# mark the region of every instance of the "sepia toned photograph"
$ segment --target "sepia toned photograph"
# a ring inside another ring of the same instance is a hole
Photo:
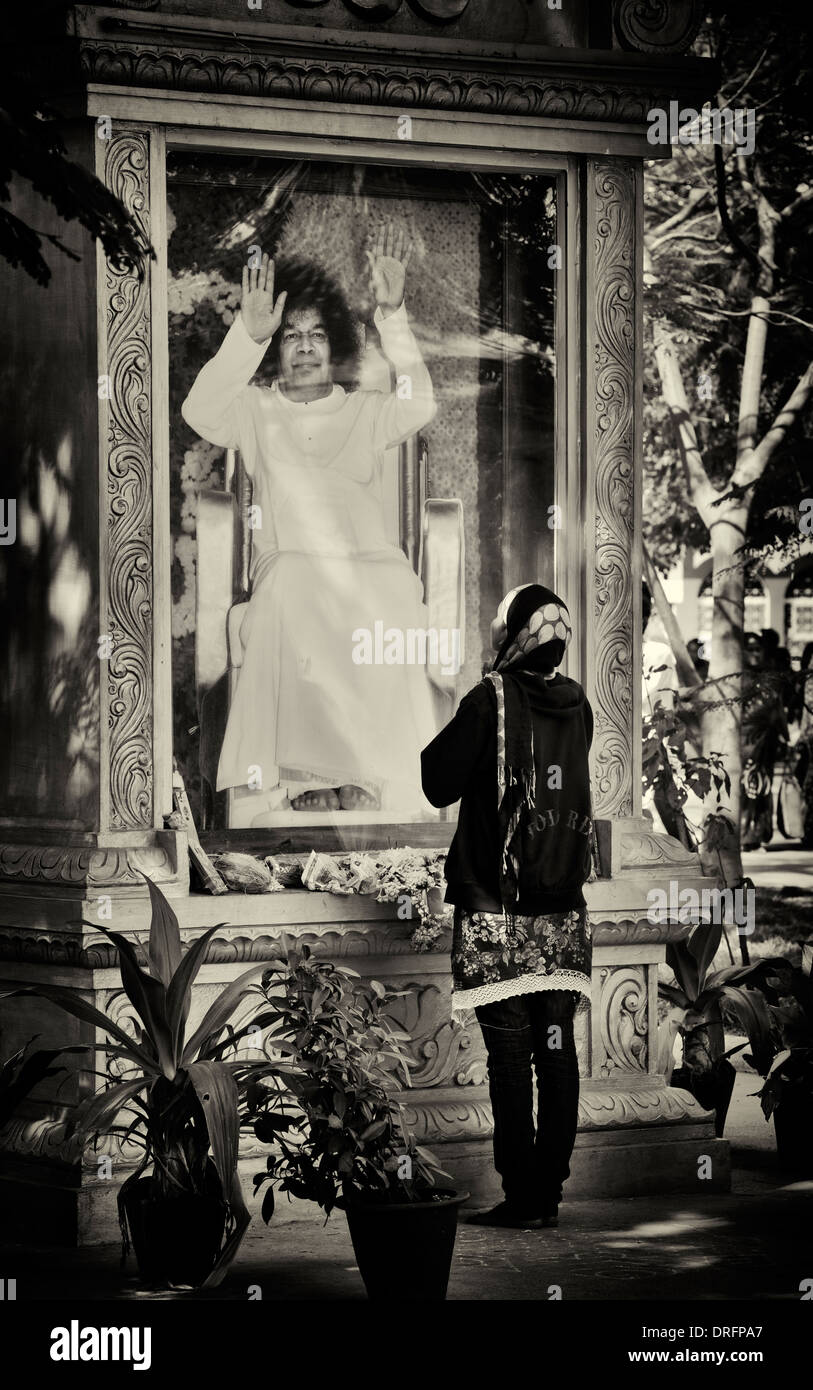
[[[804,6],[681,0],[41,0],[8,16],[0,232],[4,481],[0,528],[0,1307],[6,1343],[24,1327],[32,1369],[105,1361],[107,1374],[172,1370],[176,1318],[197,1331],[185,1368],[214,1373],[203,1335],[245,1341],[246,1370],[269,1349],[253,1345],[259,1302],[329,1304],[343,1335],[368,1304],[535,1302],[545,1338],[575,1338],[590,1369],[645,1363],[793,1366],[813,1296],[813,287],[807,268],[813,211],[811,23]],[[597,1332],[582,1350],[582,1304]]]

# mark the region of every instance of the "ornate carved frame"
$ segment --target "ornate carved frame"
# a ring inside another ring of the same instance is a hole
[[[641,159],[659,152],[646,140],[645,111],[676,91],[699,100],[709,81],[708,65],[631,53],[583,54],[561,50],[468,52],[451,40],[427,39],[409,52],[361,46],[356,35],[243,23],[238,42],[230,26],[179,17],[77,9],[75,33],[88,86],[87,114],[113,118],[112,139],[97,141],[97,170],[139,219],[157,252],[143,279],[98,257],[99,373],[111,376],[110,400],[100,400],[101,630],[112,638],[113,652],[101,691],[102,776],[99,833],[57,850],[32,834],[0,849],[0,881],[135,884],[146,853],[153,873],[183,890],[183,839],[161,829],[171,802],[171,682],[170,675],[167,372],[164,206],[165,158],[167,143],[344,158],[351,148],[362,158],[557,171],[566,255],[557,360],[566,365],[558,384],[560,501],[565,519],[558,563],[559,580],[572,598],[581,643],[575,674],[585,673],[597,716],[594,750],[596,816],[615,820],[613,861],[620,864],[619,822],[639,815],[637,651],[639,460],[636,354],[640,349]],[[397,114],[412,111],[412,140],[399,141]],[[585,579],[578,551],[596,559]]]
[[[168,631],[169,582],[168,428],[161,416],[167,391],[164,214],[164,175],[167,146],[233,147],[234,133],[195,125],[168,127],[118,119],[114,108],[113,134],[100,151],[98,172],[138,218],[158,255],[144,279],[100,259],[100,372],[110,375],[112,400],[100,402],[101,504],[106,523],[102,544],[103,630],[111,634],[116,659],[110,663],[101,718],[107,744],[107,782],[103,798],[103,826],[112,832],[154,826],[159,812],[167,807],[171,740]],[[480,168],[541,168],[558,176],[566,264],[557,333],[557,358],[565,362],[576,316],[566,305],[577,280],[577,247],[570,244],[566,210],[580,197],[577,161],[557,153],[497,151],[493,158],[471,149],[460,149],[456,161]],[[578,410],[578,380],[563,372],[559,378],[557,404],[561,457],[578,469],[574,421]],[[566,519],[563,535],[578,533],[577,495],[560,467],[559,501]],[[392,115],[387,118],[391,138],[365,153],[369,158],[404,160]],[[302,108],[300,124],[314,156],[329,154],[332,143],[307,128],[321,121],[309,122],[307,108]],[[240,138],[242,149],[274,149],[275,137],[245,132]],[[90,111],[110,113],[112,92],[91,93]],[[116,94],[124,106],[131,94]]]

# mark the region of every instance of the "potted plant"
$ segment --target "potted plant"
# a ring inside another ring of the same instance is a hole
[[[278,1096],[260,1085],[252,1094],[246,1117],[260,1139],[274,1145],[265,1172],[255,1175],[255,1192],[268,1184],[261,1212],[268,1222],[274,1209],[274,1188],[317,1203],[329,1217],[335,1206],[344,1210],[361,1275],[370,1299],[444,1300],[446,1293],[456,1234],[458,1208],[470,1195],[437,1185],[437,1179],[446,1177],[434,1157],[409,1134],[391,1088],[398,1070],[409,1084],[408,1060],[399,1044],[408,1037],[394,1028],[385,1013],[389,1002],[402,995],[373,980],[364,986],[349,969],[312,957],[308,947],[289,950],[287,958],[263,977],[262,988],[267,1004],[280,1015],[268,1041],[288,1054],[288,1065],[282,1077],[301,1111],[294,1130],[278,1120]]]
[[[52,985],[16,987],[6,984],[5,995],[40,995],[107,1036],[97,1047],[109,1059],[105,1087],[79,1104],[67,1130],[84,1145],[112,1135],[141,1149],[140,1163],[119,1190],[118,1201],[124,1254],[132,1241],[141,1276],[146,1282],[214,1286],[220,1282],[250,1222],[237,1175],[240,1092],[275,1071],[274,1064],[223,1057],[248,1030],[265,1024],[261,1017],[236,1032],[227,1025],[264,963],[258,963],[225,987],[190,1034],[187,1027],[193,987],[208,944],[219,927],[206,930],[183,953],[178,920],[160,889],[148,879],[152,913],[145,969],[140,966],[135,946],[122,934],[99,927],[118,949],[123,987],[141,1023],[134,1038],[85,999],[82,990]],[[109,1070],[113,1058],[124,1076],[114,1080]]]
[[[780,1049],[767,1070],[757,1067],[766,1079],[758,1094],[767,1120],[773,1116],[776,1135],[778,1160],[783,1166],[808,1175],[813,1171],[813,981],[811,977],[813,942],[803,945],[801,967],[793,967],[788,961],[776,960],[765,963],[761,985],[766,994]]]
[[[659,1044],[659,1068],[673,1086],[689,1090],[705,1109],[716,1111],[716,1136],[722,1136],[736,1074],[729,1057],[750,1044],[757,1069],[767,1071],[775,1051],[771,1018],[764,998],[758,988],[765,961],[709,972],[720,944],[723,927],[721,922],[696,925],[685,940],[667,943],[665,960],[675,975],[676,985],[659,982],[659,996],[671,1006],[661,1024]],[[725,1052],[724,1048],[724,1012],[743,1028],[749,1040]],[[683,1065],[673,1071],[673,1045],[678,1032],[683,1039]]]

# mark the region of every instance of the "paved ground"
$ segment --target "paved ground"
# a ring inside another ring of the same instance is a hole
[[[555,1285],[566,1300],[761,1300],[798,1301],[800,1281],[813,1276],[813,1249],[810,1241],[813,1180],[801,1181],[777,1170],[771,1129],[751,1095],[759,1080],[752,1074],[739,1073],[728,1125],[735,1167],[732,1194],[714,1196],[702,1192],[668,1196],[565,1202],[558,1231],[500,1233],[461,1224],[449,1290],[449,1300],[548,1300]],[[120,1272],[118,1247],[106,1246],[77,1251],[0,1248],[0,1276],[17,1279],[17,1301],[182,1298],[244,1301],[261,1293],[264,1301],[339,1300],[362,1301],[365,1297],[343,1216],[337,1212],[326,1226],[310,1221],[255,1223],[222,1287],[207,1294],[146,1294],[138,1291],[132,1270]],[[395,1295],[408,1300],[409,1289]]]
[[[797,842],[776,839],[766,850],[749,851],[743,854],[743,866],[745,875],[751,878],[755,885],[779,889],[785,886],[792,886],[813,891],[813,851],[800,849]],[[810,929],[813,933],[813,921]]]

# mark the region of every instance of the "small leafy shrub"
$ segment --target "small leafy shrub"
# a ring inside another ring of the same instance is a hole
[[[314,1201],[329,1215],[334,1208],[360,1201],[397,1202],[431,1200],[437,1175],[445,1176],[431,1153],[418,1145],[406,1129],[401,1109],[392,1092],[394,1075],[400,1074],[409,1086],[409,1060],[401,1045],[409,1036],[393,1027],[385,1012],[389,1003],[407,992],[388,990],[376,980],[363,984],[352,970],[317,958],[305,947],[289,950],[285,961],[263,976],[264,1014],[277,1014],[267,1042],[289,1059],[278,1077],[296,1101],[295,1112],[280,1104],[279,1092],[260,1085],[251,1092],[245,1116],[259,1139],[274,1146],[265,1170],[254,1177],[255,1193],[267,1185],[261,1212],[267,1222],[274,1211],[274,1188],[296,1197]]]

